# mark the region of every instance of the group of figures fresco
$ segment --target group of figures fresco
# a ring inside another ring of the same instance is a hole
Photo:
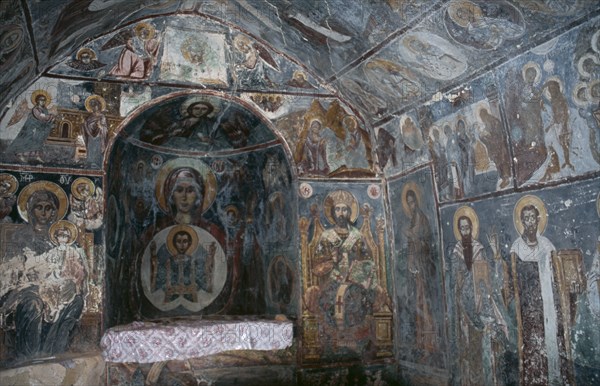
[[[3,210],[0,222],[0,258],[3,266],[0,283],[0,312],[1,328],[9,334],[2,343],[12,350],[12,359],[22,360],[42,356],[51,356],[64,351],[68,348],[73,331],[83,313],[99,315],[101,303],[101,292],[102,264],[94,254],[94,232],[103,225],[103,203],[102,190],[85,176],[62,184],[71,185],[69,197],[60,185],[50,181],[25,179],[27,183],[20,189],[20,183],[14,175],[3,172],[0,176],[1,196]],[[16,212],[23,222],[16,221]]]
[[[7,146],[4,152],[3,161],[40,164],[55,161],[54,154],[64,152],[60,159],[69,163],[97,167],[101,166],[109,138],[109,128],[114,126],[114,122],[108,122],[106,101],[102,96],[94,94],[88,96],[83,104],[87,112],[69,110],[56,105],[51,105],[52,97],[49,92],[43,89],[37,89],[32,92],[30,97],[33,108],[29,107],[26,100],[22,100],[18,107],[6,125],[7,131],[18,127],[18,133]]]
[[[552,215],[540,197],[530,194],[519,197],[514,206],[512,217],[517,236],[509,245],[508,234],[497,230],[504,225],[504,215],[488,229],[486,241],[480,242],[484,227],[491,223],[486,219],[482,224],[476,211],[471,205],[443,212],[448,216],[448,229],[457,241],[453,246],[449,241],[446,251],[447,291],[449,318],[449,350],[454,353],[450,364],[454,382],[458,384],[574,384],[576,377],[576,355],[585,351],[573,337],[598,321],[592,312],[598,299],[597,286],[599,251],[595,252],[588,262],[584,261],[583,249],[589,246],[578,243],[577,248],[561,248],[565,240],[556,240],[558,247],[544,234]],[[592,202],[598,207],[600,199],[591,184],[586,184],[577,198],[583,201],[571,211],[586,210],[580,206]],[[564,235],[565,231],[557,224],[552,234]],[[599,220],[585,219],[583,223],[593,226]],[[562,218],[574,218],[578,216],[572,212]],[[583,315],[591,318],[583,323]]]
[[[398,310],[397,335],[400,359],[428,366],[449,369],[451,384],[573,384],[578,379],[588,379],[599,359],[593,348],[600,338],[594,331],[597,322],[600,296],[598,289],[600,242],[595,242],[600,213],[600,194],[597,189],[597,181],[581,182],[565,204],[566,188],[556,188],[556,192],[542,192],[481,201],[462,206],[443,207],[440,213],[445,248],[442,260],[436,228],[432,194],[424,194],[432,175],[421,170],[390,184],[392,202],[398,202],[402,205],[393,209],[397,255],[395,280],[403,284],[396,286]],[[560,223],[552,224],[552,217],[561,218]],[[444,358],[446,350],[449,354],[447,365]],[[509,231],[513,223],[516,233]],[[442,278],[446,288],[441,288]],[[580,334],[586,339],[576,339]]]

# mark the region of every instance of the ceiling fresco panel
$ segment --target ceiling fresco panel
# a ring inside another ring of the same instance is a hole
[[[19,90],[23,89],[35,76],[37,61],[34,54],[25,18],[19,1],[13,0],[0,2],[0,20],[2,20],[0,31],[0,72],[3,76],[0,80],[0,101],[2,101],[15,96]]]

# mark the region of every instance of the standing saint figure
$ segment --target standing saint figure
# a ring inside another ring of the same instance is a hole
[[[537,196],[527,195],[519,200],[515,206],[513,215],[515,227],[520,235],[513,243],[510,251],[511,255],[515,302],[519,340],[519,358],[521,384],[573,384],[573,377],[570,359],[570,332],[565,330],[561,309],[556,266],[558,262],[557,252],[552,242],[542,235],[547,223],[547,213],[543,202]]]
[[[108,132],[108,122],[104,112],[106,109],[106,102],[100,95],[92,95],[86,99],[85,104],[86,110],[91,113],[85,119],[83,126],[84,142],[86,146],[88,163],[97,166],[101,166],[106,148]]]
[[[433,283],[438,279],[434,256],[433,240],[431,227],[428,218],[419,206],[420,194],[418,197],[416,184],[409,183],[404,187],[402,195],[402,203],[405,214],[409,217],[401,232],[404,237],[403,254],[407,261],[408,272],[407,279],[407,288],[414,288],[414,306],[410,312],[414,312],[410,323],[414,329],[416,347],[423,359],[438,350],[437,328],[431,308],[431,303],[434,298]]]
[[[35,90],[31,96],[31,100],[34,106],[31,110],[32,114],[27,120],[21,130],[8,147],[6,152],[17,157],[22,162],[27,162],[30,157],[39,162],[43,162],[41,156],[44,143],[54,126],[55,121],[59,118],[56,114],[50,113],[47,106],[51,104],[51,97],[45,90]]]
[[[327,141],[322,135],[322,130],[325,130],[320,120],[315,118],[310,122],[306,139],[306,143],[302,144],[303,150],[299,164],[300,174],[320,175],[327,175],[330,170],[327,157]]]
[[[503,316],[502,302],[494,288],[496,288],[494,280],[495,262],[488,259],[484,247],[477,239],[479,232],[479,220],[474,210],[468,206],[463,206],[456,211],[454,217],[454,233],[457,240],[450,258],[452,291],[455,310],[452,321],[451,342],[455,343],[458,350],[455,357],[458,362],[461,385],[498,385],[501,372],[502,353],[500,349],[508,339],[508,331],[507,324]],[[501,260],[500,255],[496,253],[495,260]]]

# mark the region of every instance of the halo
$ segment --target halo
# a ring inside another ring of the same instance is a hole
[[[166,180],[172,171],[185,167],[189,167],[194,169],[199,172],[204,181],[205,189],[201,210],[202,214],[211,206],[215,199],[217,191],[217,181],[214,174],[206,164],[199,160],[187,158],[177,158],[166,162],[160,169],[156,178],[155,191],[155,196],[161,209],[166,213],[170,212],[164,187]]]
[[[360,126],[358,121],[356,117],[353,115],[346,115],[342,120],[342,124],[346,126],[348,126],[348,124],[344,122],[351,121],[352,121],[354,125],[355,130],[359,129]]]
[[[88,112],[92,113],[91,100],[96,100],[100,103],[101,109],[100,111],[105,111],[106,109],[106,102],[104,98],[98,95],[92,95],[85,99],[85,107]]]
[[[585,78],[590,78],[591,74],[587,71],[585,70],[584,65],[587,60],[592,60],[596,65],[600,64],[600,60],[599,60],[597,55],[590,53],[589,53],[580,57],[580,58],[577,63],[577,68],[580,75]]]
[[[18,196],[17,207],[19,214],[25,222],[29,222],[27,210],[27,203],[31,195],[35,192],[41,190],[45,190],[57,195],[59,202],[59,206],[57,210],[57,220],[61,220],[66,214],[68,207],[68,202],[66,193],[60,186],[55,183],[48,181],[36,181],[24,187]]]
[[[293,73],[293,74],[292,78],[296,78],[297,76],[302,77],[306,82],[307,80],[307,74],[300,70],[295,70]],[[235,42],[235,39],[234,40]]]
[[[198,235],[195,230],[191,227],[185,224],[181,224],[172,227],[168,233],[166,242],[167,250],[174,256],[178,254],[178,252],[173,242],[173,238],[178,232],[183,231],[187,232],[191,237],[191,244],[185,254],[192,255],[197,249],[199,245],[199,240]]]
[[[554,81],[558,83],[560,92],[563,93],[564,87],[563,83],[561,79],[555,76],[553,76],[546,80],[545,84],[547,85],[549,81]],[[550,101],[551,97],[547,87],[544,87],[543,93],[545,98]]]
[[[540,235],[544,233],[548,220],[548,216],[546,208],[542,200],[538,197],[534,195],[526,195],[521,198],[516,204],[514,208],[513,215],[513,222],[516,230],[520,236],[523,232],[524,228],[520,220],[520,215],[522,208],[528,205],[533,205],[537,208],[539,212],[539,216],[538,233]]]
[[[539,85],[539,84],[541,80],[541,69],[539,64],[532,61],[530,61],[523,66],[522,71],[522,79],[525,80],[525,76],[526,72],[529,68],[532,68],[536,70],[536,76],[534,81],[534,85]]]
[[[241,47],[242,44],[246,44],[250,46],[252,46],[252,40],[248,37],[242,34],[238,34],[234,37],[233,42],[233,44],[236,49],[241,52],[243,52],[242,48]]]
[[[600,54],[600,49],[599,45],[600,41],[600,30],[597,30],[593,35],[591,39],[591,47],[593,51],[599,54]]]
[[[0,182],[2,182],[7,181],[10,185],[10,187],[7,192],[2,195],[0,195],[0,198],[4,198],[9,196],[13,194],[18,190],[19,184],[17,180],[13,175],[5,173],[0,173]]]
[[[468,206],[462,206],[457,209],[454,215],[453,222],[453,227],[454,235],[457,241],[460,241],[462,238],[460,231],[458,227],[458,222],[459,218],[463,216],[467,217],[471,220],[472,226],[472,238],[477,239],[479,235],[479,220],[477,215],[474,209]]]
[[[197,95],[187,99],[182,103],[180,108],[180,112],[182,116],[187,116],[187,110],[189,106],[195,103],[200,102],[207,103],[213,106],[213,111],[206,117],[213,117],[217,115],[220,110],[220,104],[219,100],[215,98],[211,98],[207,96],[201,96]]]
[[[400,119],[399,126],[399,131],[405,146],[409,148],[414,151],[420,150],[423,146],[423,141],[422,134],[417,122],[411,116],[407,115],[403,115]],[[407,132],[405,124],[409,119],[414,127],[415,131],[412,133]]]
[[[34,106],[37,104],[36,101],[37,97],[41,95],[45,97],[47,102],[46,105],[50,105],[52,99],[50,95],[47,91],[40,89],[39,89],[32,92],[31,97],[30,99]]]
[[[453,1],[448,5],[447,12],[451,20],[462,27],[467,28],[469,24],[473,21],[479,20],[483,15],[483,13],[480,7],[470,1],[462,0]],[[459,10],[465,11],[467,12],[459,12]]]
[[[491,107],[487,104],[485,103],[481,103],[477,105],[475,109],[475,117],[478,121],[482,121],[480,115],[481,115],[481,111],[485,109],[491,116],[492,114],[493,116]]]
[[[70,230],[70,237],[66,245],[70,245],[74,243],[78,236],[78,231],[77,226],[73,223],[69,221],[65,220],[59,220],[51,225],[49,229],[49,236],[52,243],[58,246],[59,243],[55,235],[56,230],[60,229],[65,228]]]
[[[136,35],[137,36],[141,39],[144,40],[149,40],[153,38],[155,34],[155,29],[152,25],[148,23],[143,22],[138,24],[134,27],[134,31]],[[144,39],[141,37],[141,33],[142,29],[146,29],[148,32],[148,36]]]
[[[580,107],[584,107],[588,106],[589,102],[588,101],[588,87],[587,83],[581,82],[580,81],[573,89],[572,94],[572,98],[575,104]],[[586,99],[582,99],[582,95],[584,98]]]
[[[85,177],[80,177],[76,179],[75,179],[71,185],[71,193],[76,199],[81,200],[85,200],[85,198],[78,192],[76,187],[82,184],[84,184],[88,186],[89,187],[90,195],[93,196],[95,191],[95,185],[89,178]]]
[[[90,55],[91,60],[96,60],[97,58],[97,56],[94,50],[93,49],[86,47],[82,47],[84,48],[79,49],[76,54],[76,58],[77,60],[81,60],[81,55],[87,52],[87,53],[91,54]]]
[[[350,204],[351,213],[351,217],[350,221],[353,223],[357,220],[359,212],[359,208],[358,201],[354,195],[346,190],[338,190],[328,193],[323,203],[323,208],[325,216],[331,224],[335,224],[335,221],[331,214],[331,210],[333,206],[333,198],[330,197],[337,192],[344,192],[348,193],[351,197],[352,202]]]
[[[586,94],[588,98],[588,102],[589,101],[593,103],[597,103],[600,102],[600,95],[595,96],[592,94],[595,87],[600,87],[600,79],[598,79],[590,82],[588,85]]]
[[[224,208],[224,213],[226,214],[230,211],[234,212],[236,220],[236,221],[240,219],[239,209],[234,205],[232,203]]]
[[[420,201],[422,196],[422,192],[420,186],[413,181],[408,181],[404,186],[402,190],[402,194],[401,198],[402,202],[402,207],[405,214],[409,217],[411,216],[410,210],[407,203],[406,198],[406,193],[410,190],[414,191],[416,196],[417,204],[420,208]]]

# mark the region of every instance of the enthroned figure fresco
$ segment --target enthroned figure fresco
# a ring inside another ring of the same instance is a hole
[[[309,242],[308,235],[309,220],[303,217],[300,222],[302,239],[302,257],[304,282],[304,326],[306,345],[303,356],[307,361],[319,359],[322,355],[327,356],[352,352],[356,355],[366,354],[380,356],[391,356],[391,305],[387,290],[383,234],[384,230],[382,221],[377,222],[377,241],[373,238],[370,219],[372,208],[365,204],[360,212],[364,220],[360,229],[354,225],[359,215],[359,202],[351,192],[344,190],[337,190],[329,193],[323,203],[323,213],[333,227],[326,229],[320,224],[318,208],[313,207],[313,233]],[[374,324],[379,325],[374,335],[372,329]]]
[[[18,205],[19,213],[27,224],[0,224],[0,244],[2,268],[0,283],[0,312],[3,323],[2,328],[14,335],[12,350],[17,361],[38,357],[50,356],[66,351],[71,340],[71,335],[84,310],[88,287],[88,277],[90,270],[86,253],[76,242],[78,238],[78,231],[76,225],[68,221],[62,220],[68,208],[66,193],[57,185],[48,181],[38,181],[27,185],[19,195]]]

